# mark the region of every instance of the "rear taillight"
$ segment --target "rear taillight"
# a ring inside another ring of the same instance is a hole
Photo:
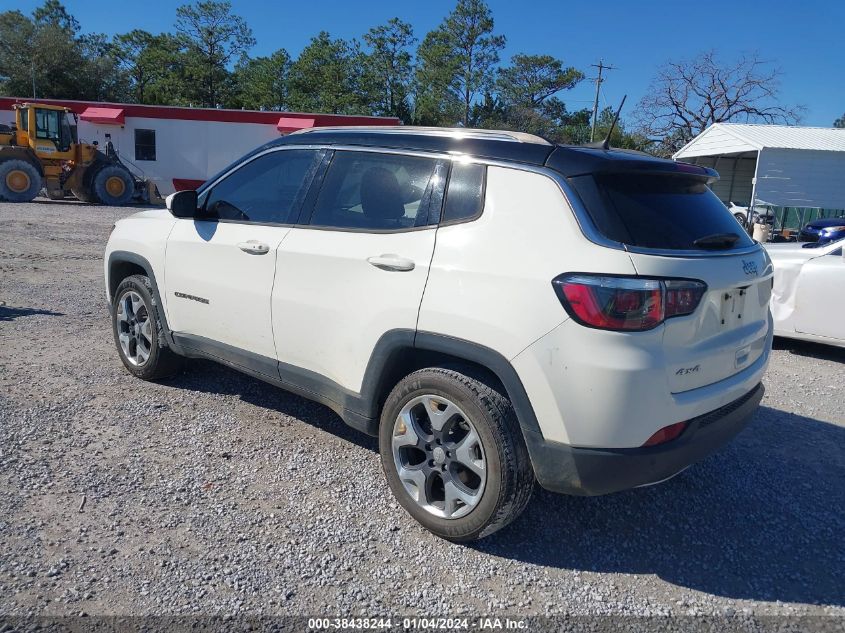
[[[559,276],[553,280],[553,286],[566,311],[579,323],[594,328],[621,331],[642,331],[654,328],[667,318],[691,314],[697,307],[707,287],[703,282],[688,280],[665,280],[630,277],[604,276],[574,273]]]

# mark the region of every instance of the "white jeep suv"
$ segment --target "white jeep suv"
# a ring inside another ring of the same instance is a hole
[[[600,495],[666,480],[736,436],[758,406],[772,338],[770,261],[708,188],[715,171],[626,151],[553,145],[540,138],[517,133],[399,127],[322,129],[293,134],[260,147],[194,190],[171,195],[167,209],[144,211],[116,223],[105,253],[105,275],[117,349],[126,368],[138,378],[155,380],[175,373],[183,356],[209,358],[331,407],[350,426],[377,437],[387,482],[403,507],[430,531],[457,542],[483,537],[511,522],[526,506],[535,482],[550,490],[577,495]]]

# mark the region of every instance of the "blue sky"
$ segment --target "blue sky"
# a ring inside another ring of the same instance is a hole
[[[509,39],[503,60],[518,52],[554,55],[592,75],[590,64],[602,58],[619,69],[609,72],[603,88],[602,105],[618,103],[623,94],[628,94],[628,114],[642,95],[659,64],[670,58],[686,58],[711,48],[730,59],[745,51],[759,51],[764,58],[775,61],[784,72],[781,90],[782,102],[807,107],[802,124],[828,126],[845,111],[845,2],[833,0],[769,1],[742,0],[701,2],[652,0],[591,2],[564,0],[522,1],[488,0],[495,17],[497,31]],[[233,0],[233,10],[248,20],[258,42],[251,54],[266,54],[283,47],[295,56],[319,30],[327,30],[334,36],[359,38],[368,28],[395,16],[413,24],[418,38],[437,25],[454,5],[454,0],[431,0],[409,3],[392,0],[324,0],[320,2]],[[65,0],[65,4],[81,23],[83,30],[112,34],[140,28],[154,32],[171,31],[179,1]],[[591,106],[594,87],[588,81],[561,96],[571,109]],[[0,10],[16,8],[29,14],[42,0],[0,0]]]

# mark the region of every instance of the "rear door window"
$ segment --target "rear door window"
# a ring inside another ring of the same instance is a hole
[[[753,242],[737,223],[733,216],[703,181],[683,176],[670,175],[624,174],[597,174],[574,177],[570,179],[598,230],[607,238],[635,247],[676,250],[702,250],[702,243],[713,243],[714,236],[735,235],[736,239],[719,246],[718,251],[752,246]]]
[[[323,182],[310,223],[313,226],[366,231],[391,231],[404,230],[427,225],[429,221],[429,210],[438,162],[434,158],[370,152],[337,151],[333,158]]]

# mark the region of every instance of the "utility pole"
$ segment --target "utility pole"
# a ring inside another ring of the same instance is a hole
[[[32,95],[33,99],[36,99],[36,86],[35,69],[34,60],[32,60],[31,63],[32,88]]]
[[[604,65],[601,58],[598,64],[591,64],[592,67],[598,68],[598,75],[595,80],[596,88],[593,110],[592,119],[590,142],[594,142],[597,122],[598,108],[601,82],[603,82],[603,70],[612,70],[616,67]]]

